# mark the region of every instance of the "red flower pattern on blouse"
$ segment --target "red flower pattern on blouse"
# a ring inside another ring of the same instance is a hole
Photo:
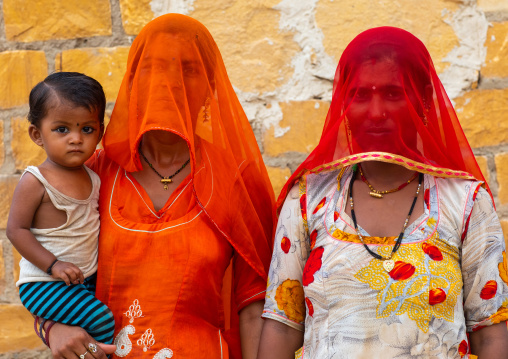
[[[338,217],[339,219],[339,214],[336,210],[334,213],[334,222],[337,221]]]
[[[413,275],[415,271],[415,267],[409,263],[408,263],[401,261],[397,261],[394,266],[394,267],[389,273],[390,277],[395,280],[405,280],[409,278]]]
[[[424,201],[426,206],[429,211],[430,208],[430,200],[429,189],[426,189],[424,193]]]
[[[497,282],[494,280],[489,280],[484,286],[481,291],[480,296],[482,299],[487,300],[493,298],[497,292]]]
[[[306,200],[306,194],[303,194],[300,198],[301,214],[304,221],[308,220],[307,219],[307,215]]]
[[[317,213],[326,203],[326,197],[324,197],[318,204],[315,209],[314,208],[313,214]]]
[[[460,354],[461,358],[463,357],[467,354],[468,350],[468,344],[466,340],[464,340],[459,344],[458,349],[458,353]]]
[[[281,241],[281,249],[286,253],[288,253],[290,249],[291,245],[291,242],[289,238],[287,237],[283,237]]]
[[[324,251],[324,247],[319,247],[311,251],[311,252],[304,268],[302,278],[302,282],[303,286],[307,286],[314,281],[314,274],[320,269],[322,265],[322,261],[321,259]]]
[[[435,246],[427,243],[423,243],[422,246],[423,251],[433,260],[436,261],[441,261],[443,258],[443,256],[441,252],[438,247]]]
[[[318,233],[316,229],[310,234],[310,246],[311,250],[314,249],[315,243],[316,243],[317,235]]]
[[[308,310],[308,314],[312,317],[313,317],[314,311],[313,305],[309,298],[307,297],[305,297],[305,302],[307,306]]]
[[[444,302],[446,299],[446,293],[443,289],[439,288],[434,288],[429,291],[429,304],[431,305],[435,305]]]

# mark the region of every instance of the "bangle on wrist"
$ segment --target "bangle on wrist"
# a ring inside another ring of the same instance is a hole
[[[44,324],[46,323],[47,319],[43,318],[43,319],[40,324],[39,329],[39,335],[45,345],[47,346],[47,344],[44,337],[43,330]]]
[[[47,328],[46,327],[45,334],[45,344],[50,348],[49,338],[49,334],[50,330],[55,323],[56,323],[55,321],[51,321]]]
[[[51,264],[46,271],[46,272],[48,275],[52,275],[52,270],[53,266],[57,263],[55,262],[58,262],[58,259],[55,259]]]
[[[38,324],[39,318],[38,316],[35,316],[34,325],[34,330],[37,335],[38,336],[40,337],[37,327]]]

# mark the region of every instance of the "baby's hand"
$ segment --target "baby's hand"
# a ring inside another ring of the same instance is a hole
[[[74,284],[79,284],[84,282],[84,278],[83,274],[79,268],[70,262],[58,261],[52,266],[52,278],[58,279],[62,279],[67,285]]]

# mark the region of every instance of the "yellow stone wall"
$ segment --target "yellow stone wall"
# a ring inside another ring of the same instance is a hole
[[[108,103],[106,114],[110,116],[124,71],[129,46],[143,25],[155,17],[168,12],[181,12],[195,17],[208,27],[220,48],[232,82],[254,128],[276,195],[292,172],[318,142],[330,101],[332,82],[336,64],[345,46],[359,32],[374,26],[389,25],[402,27],[412,32],[426,44],[448,93],[454,102],[463,127],[494,194],[504,231],[508,234],[508,87],[508,0],[340,0],[257,0],[64,0],[2,0],[0,38],[0,302],[0,359],[16,353],[16,358],[49,358],[49,354],[32,332],[31,318],[21,306],[14,284],[19,274],[19,254],[12,248],[5,235],[6,222],[13,191],[22,170],[28,165],[36,165],[44,161],[44,153],[28,139],[26,118],[28,93],[35,84],[54,71],[80,71],[97,78],[104,86]]]

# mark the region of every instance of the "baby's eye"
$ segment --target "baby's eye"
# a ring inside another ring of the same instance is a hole
[[[60,133],[67,133],[69,132],[68,128],[63,126],[60,126],[53,130],[54,131]]]
[[[87,134],[91,134],[91,133],[95,132],[95,128],[88,126],[84,126],[86,127],[83,127],[82,131]]]

